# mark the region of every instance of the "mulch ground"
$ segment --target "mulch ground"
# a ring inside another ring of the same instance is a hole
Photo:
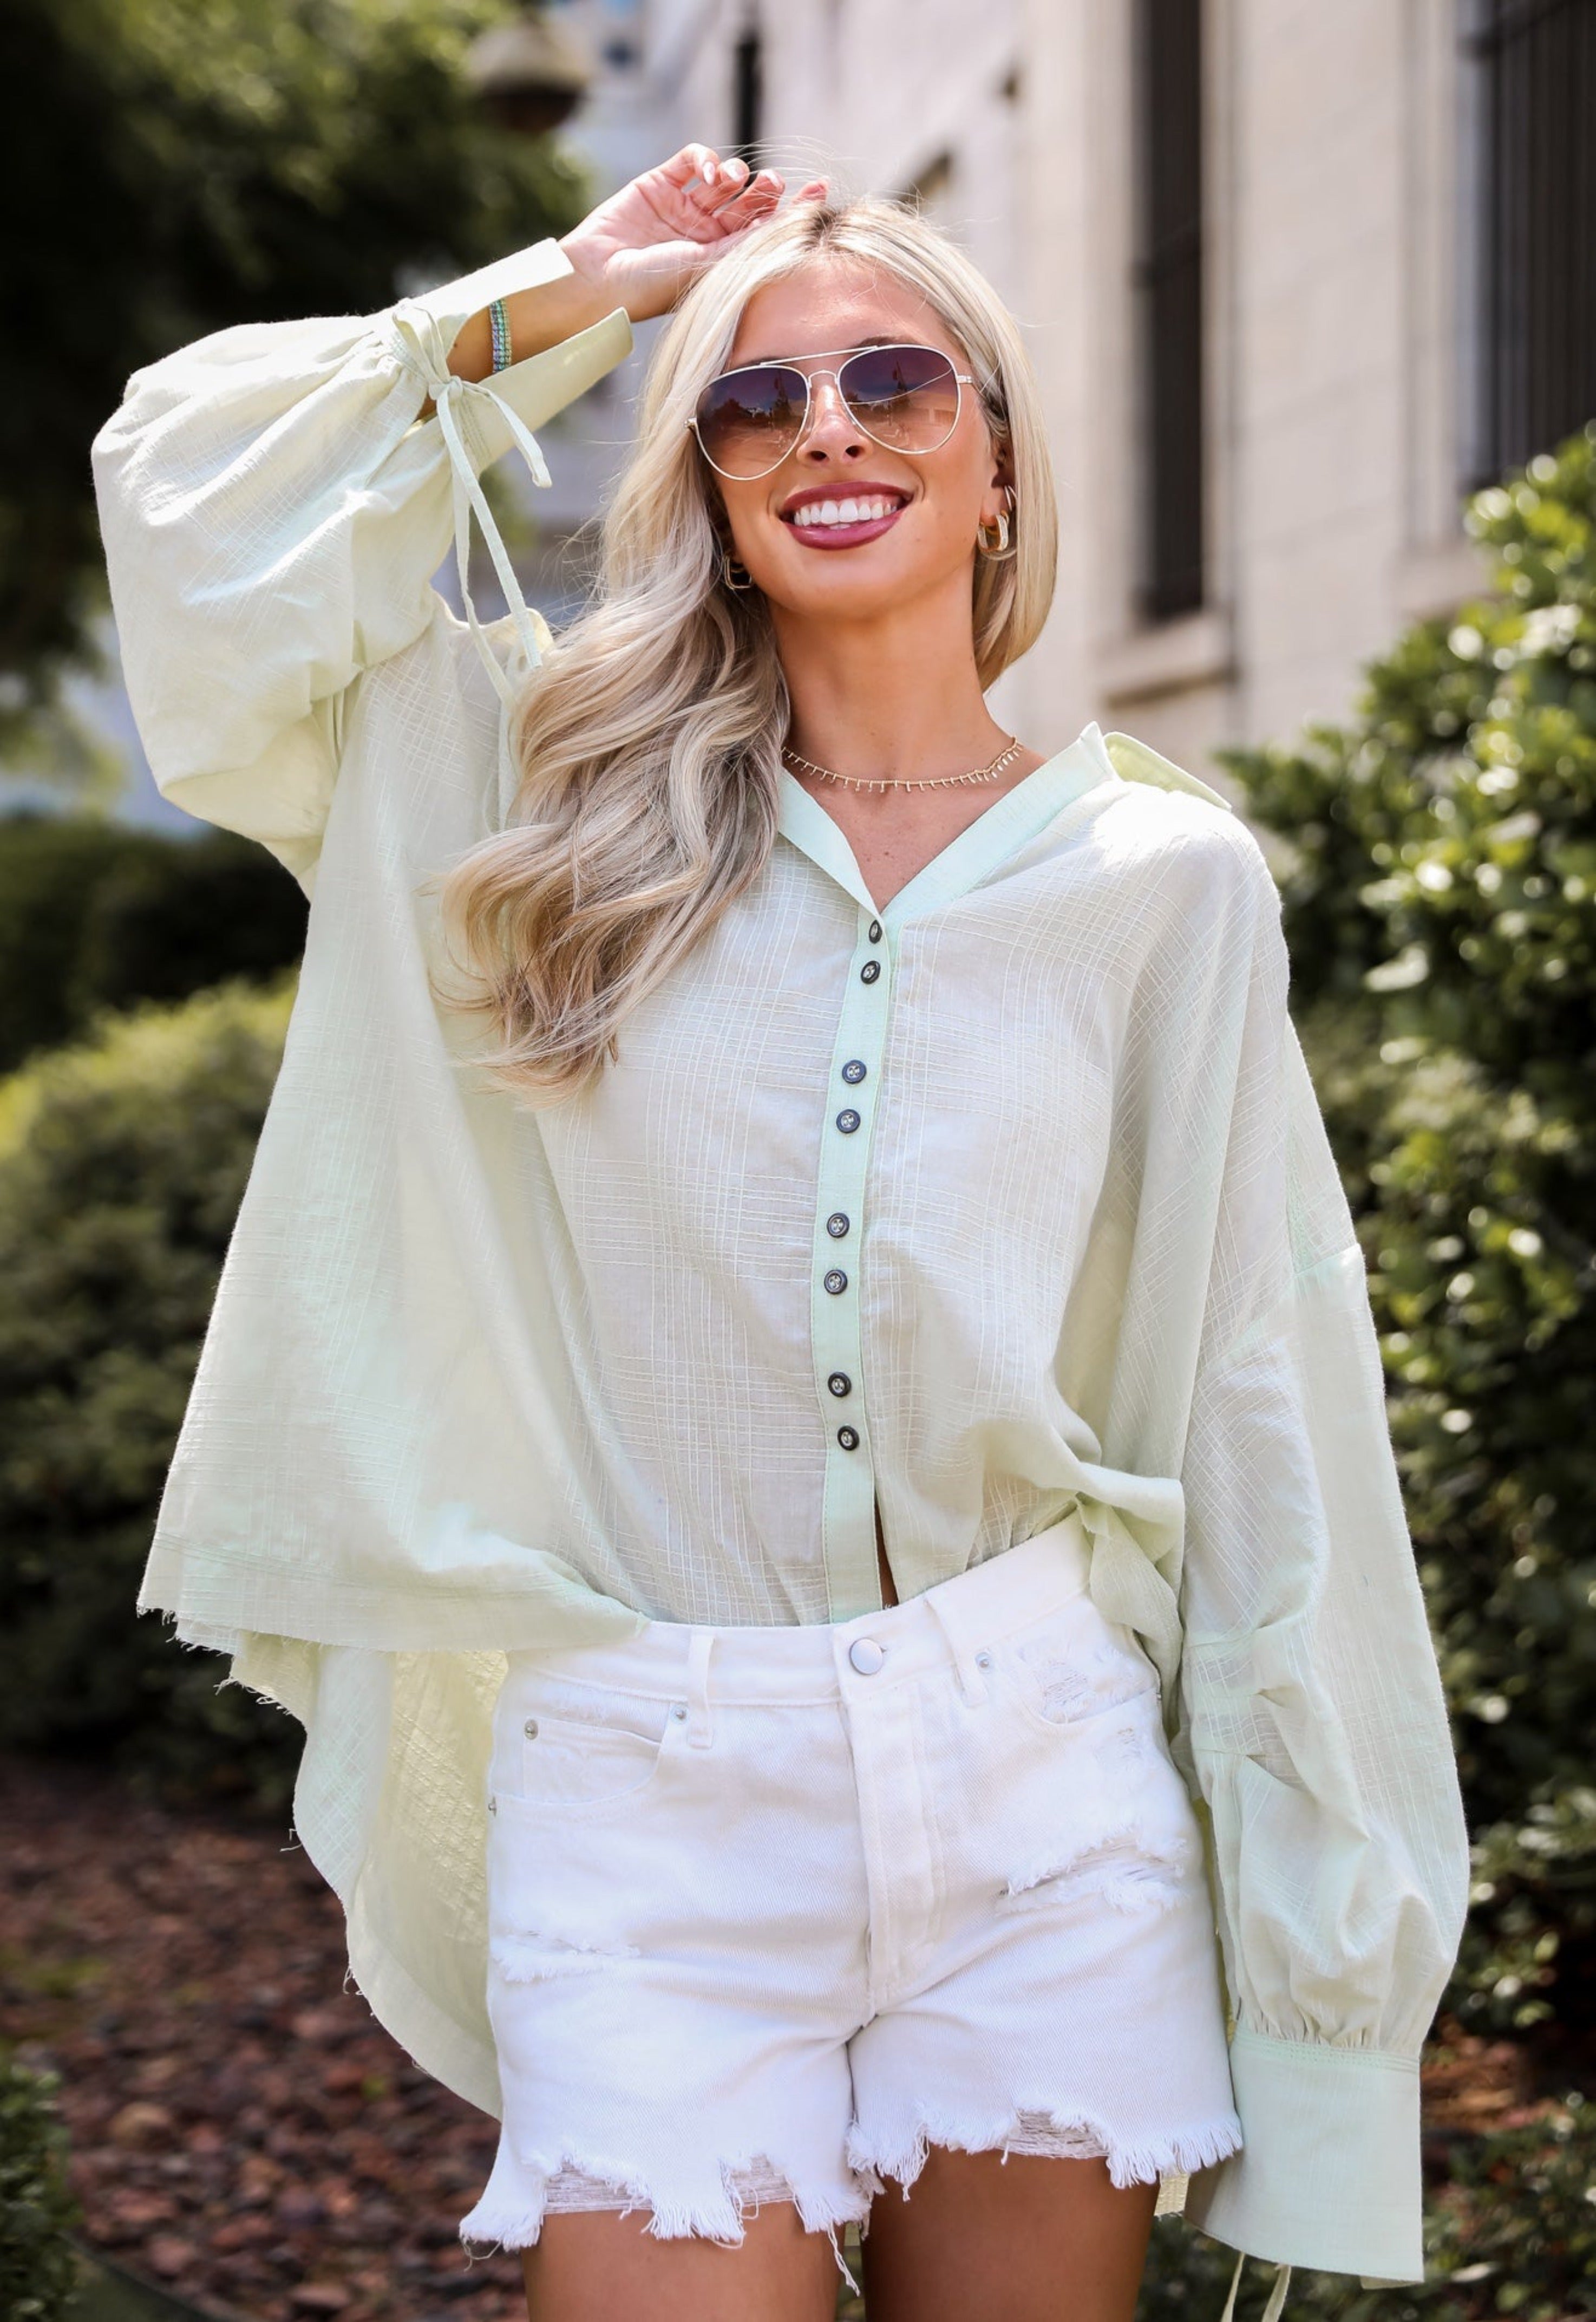
[[[457,2226],[488,2179],[498,2126],[415,2067],[342,1981],[346,1961],[342,1907],[286,1828],[251,1826],[216,1812],[175,1812],[135,1799],[119,1780],[75,1765],[0,1760],[0,2052],[62,2074],[56,2102],[70,2136],[72,2188],[84,2209],[79,2238],[212,2313],[264,2322],[404,2316],[406,2322],[524,2322],[520,2262],[513,2254],[466,2260]],[[1449,2031],[1427,2068],[1427,2132],[1433,2168],[1454,2138],[1533,2117],[1540,2107],[1518,2048]]]
[[[0,2048],[63,2076],[55,2102],[71,2137],[71,2188],[84,2208],[79,2238],[212,2312],[269,2322],[403,2316],[415,2322],[493,2322],[526,2314],[518,2258],[466,2257],[457,2226],[488,2179],[498,2125],[417,2070],[342,1982],[346,1965],[342,1906],[287,1832],[138,1803],[119,1782],[77,1767],[11,1760],[0,1764]]]

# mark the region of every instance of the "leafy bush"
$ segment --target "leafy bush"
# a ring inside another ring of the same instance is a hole
[[[60,2077],[55,2072],[38,2073],[10,2061],[0,2066],[0,2313],[10,2322],[59,2322],[67,2315],[77,2283],[78,2260],[67,2233],[79,2221],[82,2212],[67,2182],[67,2134],[51,2102]]]
[[[1435,2171],[1426,2209],[1424,2284],[1367,2291],[1351,2276],[1305,2272],[1293,2278],[1287,2310],[1335,2317],[1335,2322],[1486,2322],[1509,2315],[1523,2322],[1570,2322],[1596,2313],[1596,2107],[1574,2097],[1542,2120],[1456,2140]],[[1155,2226],[1137,2322],[1181,2322],[1219,2313],[1236,2262],[1235,2253],[1170,2220]],[[1274,2277],[1274,2268],[1250,2260],[1243,2269],[1238,2322],[1254,2322]]]
[[[1568,2029],[1596,2027],[1596,1793],[1590,1783],[1589,1710],[1596,1672],[1596,428],[1471,502],[1470,528],[1497,552],[1500,595],[1413,629],[1374,666],[1354,724],[1313,727],[1295,747],[1221,753],[1246,791],[1249,815],[1289,837],[1293,862],[1282,882],[1295,1003],[1363,1240],[1391,1388],[1393,1432],[1451,1704],[1478,1857],[1477,1906],[1455,2000],[1466,2014],[1524,2029],[1553,2013]]]
[[[290,993],[232,986],[172,1009],[108,1019],[92,1041],[39,1061],[0,1086],[0,1745],[94,1751],[176,1791],[249,1793],[271,1805],[288,1796],[298,1737],[291,1723],[239,1687],[214,1692],[225,1667],[214,1654],[174,1650],[164,1623],[132,1613],[160,1490],[280,1055]]]
[[[307,906],[302,890],[263,849],[230,833],[212,830],[192,839],[135,830],[85,818],[19,816],[0,819],[0,1073],[11,1072],[32,1054],[80,1035],[101,1007],[124,1008],[147,1000],[176,1001],[233,977],[267,980],[294,964],[303,946]]]

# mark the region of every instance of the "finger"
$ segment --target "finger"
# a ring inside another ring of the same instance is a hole
[[[752,178],[714,215],[713,224],[728,231],[735,230],[754,216],[767,214],[780,200],[780,181],[777,172],[762,171]]]
[[[718,155],[713,147],[696,142],[685,145],[660,167],[659,173],[678,187],[685,187],[695,177],[702,178],[714,172],[718,162]]]
[[[703,186],[689,189],[689,197],[712,215],[718,217],[735,201],[741,198],[758,179],[750,177],[748,164],[739,157],[734,156],[719,162]]]

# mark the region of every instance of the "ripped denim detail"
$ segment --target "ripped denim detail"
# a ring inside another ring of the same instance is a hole
[[[1167,1911],[1181,1900],[1194,1856],[1190,1840],[1175,1833],[1151,1835],[1138,1817],[1072,1844],[1057,1842],[1009,1876],[1002,1891],[1008,1898],[1029,1897],[1037,1907],[1057,1903],[1065,1897],[1097,1896],[1122,1914]]]
[[[491,1935],[488,1952],[493,1968],[506,1983],[529,1983],[558,1977],[601,1971],[617,1961],[640,1957],[638,1947],[627,1943],[591,1942],[531,1930],[521,1930]]]
[[[1039,1638],[1019,1645],[1017,1657],[1026,1668],[1038,1689],[1038,1706],[1044,1717],[1062,1724],[1094,1716],[1156,1691],[1156,1678],[1150,1667],[1131,1657],[1118,1646],[1092,1642],[1062,1654],[1052,1638]]]

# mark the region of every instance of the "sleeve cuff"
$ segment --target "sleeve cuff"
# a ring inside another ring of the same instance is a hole
[[[1390,2285],[1423,2281],[1418,2068],[1417,2060],[1381,2052],[1276,2040],[1242,2028],[1232,2038],[1230,2061],[1234,2096],[1245,2138],[1243,2151],[1191,2178],[1184,2209],[1189,2223],[1238,2251],[1280,2264],[1376,2278]]]
[[[557,239],[551,236],[504,255],[479,269],[409,297],[405,304],[423,311],[436,325],[444,359],[464,323],[497,298],[561,279],[575,271]]]
[[[508,403],[526,427],[534,431],[592,386],[633,350],[634,337],[626,309],[619,306],[584,329],[493,376],[488,382],[497,397]],[[484,467],[510,447],[510,432],[490,398],[472,398],[466,407],[468,435]]]
[[[623,305],[568,337],[482,381],[492,394],[471,395],[461,406],[461,437],[479,473],[509,450],[513,434],[494,398],[507,402],[524,425],[534,432],[579,397],[631,352],[634,343],[630,319]],[[497,298],[564,279],[575,270],[556,240],[551,237],[508,254],[470,274],[398,302],[391,311],[396,324],[429,384],[444,377],[449,352],[466,321]]]

